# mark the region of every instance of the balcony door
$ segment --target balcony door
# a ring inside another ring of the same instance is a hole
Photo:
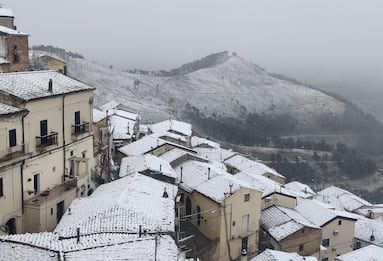
[[[43,145],[47,143],[48,128],[47,124],[47,120],[43,120],[41,121],[40,122],[40,128],[41,144]]]
[[[75,112],[75,133],[79,133],[80,131],[80,111],[76,111],[78,112]]]

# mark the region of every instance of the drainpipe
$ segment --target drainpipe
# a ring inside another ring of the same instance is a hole
[[[24,177],[23,171],[25,164],[25,160],[24,158],[20,167],[21,181],[21,199],[22,213],[24,216],[24,183],[23,185]],[[26,153],[25,148],[25,124],[24,119],[29,113],[29,111],[25,111],[27,112],[22,116],[22,138],[23,154],[25,154]]]
[[[63,171],[64,169],[63,176],[63,183],[65,183],[66,165],[66,150],[65,133],[65,111],[64,113],[65,105],[65,94],[63,94],[62,99],[62,127],[63,149]]]

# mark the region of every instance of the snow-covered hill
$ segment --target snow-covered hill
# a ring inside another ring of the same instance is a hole
[[[243,120],[247,114],[252,112],[263,113],[286,114],[292,115],[301,125],[309,124],[321,115],[334,115],[343,113],[345,109],[345,104],[321,92],[299,84],[277,78],[270,75],[265,70],[241,57],[223,52],[223,57],[215,64],[210,67],[171,77],[155,76],[131,73],[116,70],[87,60],[70,58],[67,59],[68,69],[70,75],[97,88],[95,102],[101,104],[113,99],[139,110],[144,121],[150,121],[173,117],[179,117],[187,104],[196,108],[206,116],[223,117],[232,117]]]

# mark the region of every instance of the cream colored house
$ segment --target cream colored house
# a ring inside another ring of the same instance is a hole
[[[312,222],[321,227],[322,231],[320,258],[321,261],[333,261],[338,256],[353,251],[353,243],[355,226],[358,216],[347,212],[334,210],[332,207],[316,200],[300,200],[296,210]]]
[[[175,168],[175,171],[178,175],[179,187],[181,191],[179,205],[178,203],[181,233],[183,228],[192,225],[206,237],[210,240],[210,244],[202,246],[197,244],[196,249],[191,249],[200,256],[202,260],[232,260],[240,258],[242,253],[247,253],[248,256],[256,256],[258,248],[258,238],[261,202],[261,192],[250,188],[244,183],[222,170],[210,164],[196,161],[188,161]]]
[[[22,232],[22,189],[23,185],[21,181],[22,175],[22,170],[25,158],[27,157],[22,134],[22,124],[24,117],[29,113],[25,110],[20,109],[0,103],[0,211],[0,234],[12,234]]]
[[[22,170],[22,198],[24,213],[23,232],[52,231],[66,209],[74,198],[80,196],[86,196],[91,187],[90,174],[93,163],[93,138],[91,125],[92,119],[93,95],[93,88],[59,73],[51,71],[38,71],[34,72],[0,74],[0,102],[25,110],[29,112],[22,122],[22,131],[23,143],[28,145],[29,157],[25,160]]]
[[[67,75],[67,66],[65,62],[58,58],[45,54],[39,57],[40,60],[45,64],[47,69],[56,71],[65,75]]]

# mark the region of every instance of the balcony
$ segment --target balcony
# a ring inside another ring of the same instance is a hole
[[[89,132],[89,122],[82,122],[84,123],[72,125],[72,132],[71,130],[72,135],[78,135],[83,134],[87,132]]]
[[[2,162],[11,160],[19,158],[25,156],[25,155],[27,152],[27,144],[22,144],[7,148],[6,150],[0,150],[0,162]]]
[[[58,133],[56,132],[51,132],[50,134],[43,136],[37,136],[36,139],[36,147],[42,149],[40,148],[45,148],[45,147],[53,145],[57,145],[58,143]]]

